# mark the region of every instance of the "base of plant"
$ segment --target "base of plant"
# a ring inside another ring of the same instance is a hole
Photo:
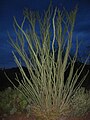
[[[0,115],[0,120],[40,120],[42,119],[37,119],[32,115],[28,116],[27,113],[23,113],[25,112],[21,113],[16,113],[12,115],[5,115],[7,116],[3,115]],[[90,120],[90,112],[86,113],[85,115],[77,117],[73,116],[75,117],[66,116],[62,116],[57,119],[58,120]]]

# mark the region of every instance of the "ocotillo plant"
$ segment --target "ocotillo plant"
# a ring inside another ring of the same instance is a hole
[[[40,15],[33,12],[26,9],[24,12],[24,19],[21,25],[19,25],[15,17],[14,18],[14,29],[17,36],[16,43],[9,35],[11,42],[12,46],[13,46],[20,56],[24,62],[25,66],[27,67],[28,73],[30,77],[27,76],[22,66],[21,62],[15,54],[13,51],[14,58],[16,63],[19,68],[22,78],[23,79],[19,80],[17,75],[16,74],[16,79],[18,82],[22,87],[22,89],[18,89],[26,98],[30,105],[32,114],[33,114],[38,118],[48,120],[55,120],[61,115],[65,115],[71,111],[71,98],[80,87],[85,79],[86,75],[85,76],[76,86],[76,84],[80,76],[82,71],[84,68],[84,66],[79,66],[81,67],[77,69],[75,73],[74,72],[74,67],[77,56],[78,49],[78,45],[77,43],[76,51],[73,58],[70,57],[70,52],[72,45],[72,39],[74,27],[75,20],[77,9],[73,10],[72,11],[68,13],[65,9],[61,12],[57,7],[54,11],[53,9],[52,11],[50,7],[48,9],[43,16],[44,17],[40,17]],[[23,29],[26,20],[30,21],[28,22],[29,29],[25,30]],[[69,65],[68,76],[66,79],[65,77],[65,72],[68,68]],[[36,26],[38,23],[38,27],[39,33],[37,33]],[[25,44],[26,42],[27,44],[27,49],[26,51]]]

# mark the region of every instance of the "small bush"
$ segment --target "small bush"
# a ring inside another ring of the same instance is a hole
[[[72,99],[72,103],[71,101],[73,109],[72,115],[76,116],[80,116],[85,114],[86,113],[90,111],[90,91],[84,90],[86,89],[82,87],[82,88],[77,91],[73,96]]]
[[[9,87],[10,88],[8,88],[4,91],[0,92],[0,109],[3,113],[10,114],[14,114],[16,112],[21,112],[26,108],[27,104],[27,102],[24,96],[18,91],[14,89],[14,90]]]

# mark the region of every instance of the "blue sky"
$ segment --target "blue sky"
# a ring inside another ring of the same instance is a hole
[[[20,24],[23,18],[23,10],[24,8],[28,8],[32,10],[37,10],[41,13],[46,9],[47,9],[50,2],[50,0],[1,0],[0,3],[0,68],[4,68],[13,67],[15,66],[14,59],[12,54],[12,50],[13,50],[9,43],[9,39],[7,34],[7,30],[13,36],[15,36],[13,29],[13,17],[14,15]],[[83,41],[82,42],[79,52],[80,57],[83,57],[81,58],[86,59],[87,56],[90,52],[90,0],[52,0],[52,4],[54,8],[55,6],[59,7],[61,10],[64,6],[67,10],[70,10],[74,8],[77,3],[78,5],[78,10],[76,20],[74,34],[74,36],[78,36],[79,41]],[[73,41],[73,49],[75,45],[75,41]]]

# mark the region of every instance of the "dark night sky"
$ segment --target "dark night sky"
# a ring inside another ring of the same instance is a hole
[[[9,41],[8,34],[7,36],[7,31],[14,37],[15,35],[13,29],[13,17],[14,15],[20,24],[23,18],[23,10],[24,8],[28,8],[32,10],[37,10],[42,13],[42,11],[46,9],[47,8],[49,4],[49,0],[0,0],[0,68],[7,68],[14,67],[15,65],[12,53],[12,49],[13,50],[8,41]],[[74,33],[75,38],[77,35],[80,42],[81,40],[82,42],[79,52],[79,56],[83,58],[83,60],[85,60],[87,56],[90,52],[90,0],[52,0],[52,4],[54,7],[56,6],[60,8],[61,8],[65,7],[68,11],[69,10],[73,8],[78,4],[78,11],[76,21]],[[73,42],[73,49],[75,44],[75,39]]]

